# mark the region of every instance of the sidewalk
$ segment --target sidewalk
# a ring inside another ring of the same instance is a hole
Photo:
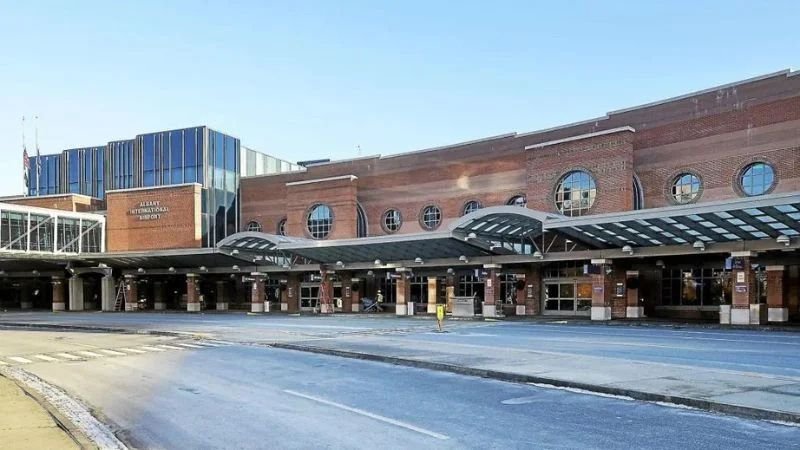
[[[274,343],[273,347],[361,359],[523,383],[538,383],[614,395],[626,396],[637,400],[665,402],[750,418],[800,423],[800,377],[662,363],[518,348],[507,348],[449,342],[439,345],[432,339],[424,341],[407,339],[397,336],[372,336],[367,340],[357,337],[343,337],[291,343]]]
[[[76,449],[80,448],[67,432],[62,429],[44,407],[33,398],[25,393],[17,384],[4,376],[0,376],[0,446],[4,449]]]

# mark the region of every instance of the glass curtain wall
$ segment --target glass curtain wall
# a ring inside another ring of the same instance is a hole
[[[61,192],[60,188],[61,184],[61,155],[41,155],[41,163],[37,174],[37,156],[32,156],[29,160],[30,164],[28,194],[30,196],[57,194]]]
[[[211,247],[228,235],[233,234],[238,230],[239,210],[239,159],[240,145],[239,140],[230,136],[208,129],[208,182],[204,191],[204,199],[203,218],[207,228],[204,229],[203,238],[205,245]]]
[[[108,144],[108,162],[106,170],[106,175],[108,182],[106,186],[107,190],[134,188],[134,140],[114,141]]]
[[[64,151],[65,159],[67,168],[66,173],[66,192],[85,195],[100,198],[104,197],[104,180],[105,156],[106,146],[95,147],[72,149]]]

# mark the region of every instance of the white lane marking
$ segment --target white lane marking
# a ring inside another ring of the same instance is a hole
[[[158,347],[167,349],[176,350],[182,350],[180,347],[172,346],[171,345],[159,344]]]
[[[217,347],[221,345],[217,344],[216,344],[205,341],[197,341],[196,344],[201,346],[208,347]]]
[[[123,348],[119,349],[122,350],[126,352],[138,354],[142,354],[147,353],[144,351],[131,348]]]
[[[203,347],[198,345],[185,343],[178,343],[177,345],[190,348],[203,348]]]
[[[79,351],[75,353],[90,357],[94,357],[98,358],[100,357],[104,357],[104,355],[89,351]]]
[[[69,354],[70,353],[59,353],[55,355],[65,359],[72,360],[80,360],[81,358],[77,356]]]
[[[34,362],[30,360],[22,357],[17,357],[11,356],[13,357],[7,357],[7,359],[24,364],[31,363]]]
[[[0,366],[4,366],[9,364],[1,360],[0,361]]]
[[[109,355],[116,356],[126,356],[126,354],[118,351],[103,349],[99,350],[99,351]]]
[[[167,351],[165,350],[160,348],[149,346],[143,346],[139,348],[149,351],[154,351],[158,352]]]
[[[54,358],[50,356],[46,355],[38,354],[40,355],[33,355],[33,357],[41,360],[51,362],[56,361],[60,361],[56,358]]]
[[[284,390],[285,393],[320,403],[337,408],[380,421],[422,434],[442,440],[448,440],[448,436],[438,433],[413,425],[363,410],[355,408],[320,398],[290,390]]]

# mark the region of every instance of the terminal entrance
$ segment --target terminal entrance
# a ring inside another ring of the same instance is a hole
[[[591,312],[592,292],[592,283],[588,280],[545,280],[544,285],[544,314],[563,315],[584,315],[589,316]]]

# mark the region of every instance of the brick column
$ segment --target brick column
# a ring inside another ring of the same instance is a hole
[[[427,290],[428,294],[427,305],[427,314],[436,314],[436,307],[438,292],[438,281],[436,276],[427,276]]]
[[[282,302],[286,302],[286,310],[289,312],[298,312],[299,310],[300,280],[299,275],[291,272],[287,277],[286,289],[282,293]]]
[[[351,278],[351,307],[350,312],[357,313],[361,311],[361,302],[362,290],[364,289],[364,285],[360,278]]]
[[[591,260],[595,274],[593,272],[591,276],[592,282],[592,297],[591,320],[606,321],[611,320],[611,305],[613,290],[613,284],[610,274],[607,274],[607,270],[611,268],[611,261],[603,259]]]
[[[352,291],[351,286],[352,282],[351,280],[353,275],[349,272],[339,272],[342,285],[342,312],[351,312],[352,308]]]
[[[136,311],[138,308],[138,280],[136,276],[131,274],[126,274],[128,275],[124,275],[123,280],[125,292],[125,300],[124,311]]]
[[[187,299],[187,312],[199,312],[201,309],[200,299],[199,276],[196,274],[190,273],[186,275]]]
[[[786,270],[784,266],[766,266],[767,276],[767,288],[768,322],[787,322],[789,314],[787,299],[787,281]]]
[[[330,272],[323,270],[320,273],[321,279],[320,283],[319,302],[319,312],[322,314],[331,314],[334,312],[333,295],[333,286]]]
[[[396,315],[400,316],[408,314],[408,307],[407,302],[410,297],[410,281],[406,272],[401,272],[400,276],[397,280],[396,285]]]
[[[216,305],[216,310],[221,311],[227,311],[229,306],[228,302],[226,289],[227,287],[227,282],[224,280],[216,280],[216,297],[215,301]]]
[[[153,284],[154,308],[154,310],[159,311],[166,309],[166,305],[164,293],[164,283],[161,281],[154,281]]]
[[[65,279],[62,277],[52,277],[52,311],[65,311],[66,307],[65,300]]]
[[[69,298],[68,302],[70,311],[83,311],[85,306],[84,301],[84,279],[77,275],[74,275],[68,279],[68,286]]]
[[[20,288],[20,308],[24,310],[33,309],[33,303],[31,300],[31,292],[30,285],[22,281]]]
[[[523,289],[517,291],[516,301],[517,299],[516,315],[537,315],[540,313],[541,297],[541,289],[542,285],[540,268],[536,265],[531,265],[526,270],[524,276]]]
[[[455,295],[455,274],[448,274],[446,277],[446,312],[452,313]]]
[[[265,295],[265,282],[264,284],[265,274],[258,272],[254,272],[250,274],[253,279],[251,291],[251,312],[260,313],[265,311],[264,301]]]
[[[758,305],[756,282],[756,275],[752,268],[752,256],[755,256],[750,252],[741,252],[731,254],[734,259],[734,269],[732,270],[733,282],[732,303],[730,313],[730,323],[735,325],[748,324],[766,324],[767,315],[766,305]]]
[[[639,289],[640,275],[638,271],[626,271],[626,294],[627,298],[626,307],[626,318],[644,318],[644,309],[639,300]]]
[[[484,317],[496,317],[502,314],[498,314],[498,305],[501,303],[499,279],[500,281],[499,272],[501,266],[492,264],[493,265],[485,265],[484,268],[488,270],[488,272],[484,281],[484,299],[482,307],[482,313]]]

